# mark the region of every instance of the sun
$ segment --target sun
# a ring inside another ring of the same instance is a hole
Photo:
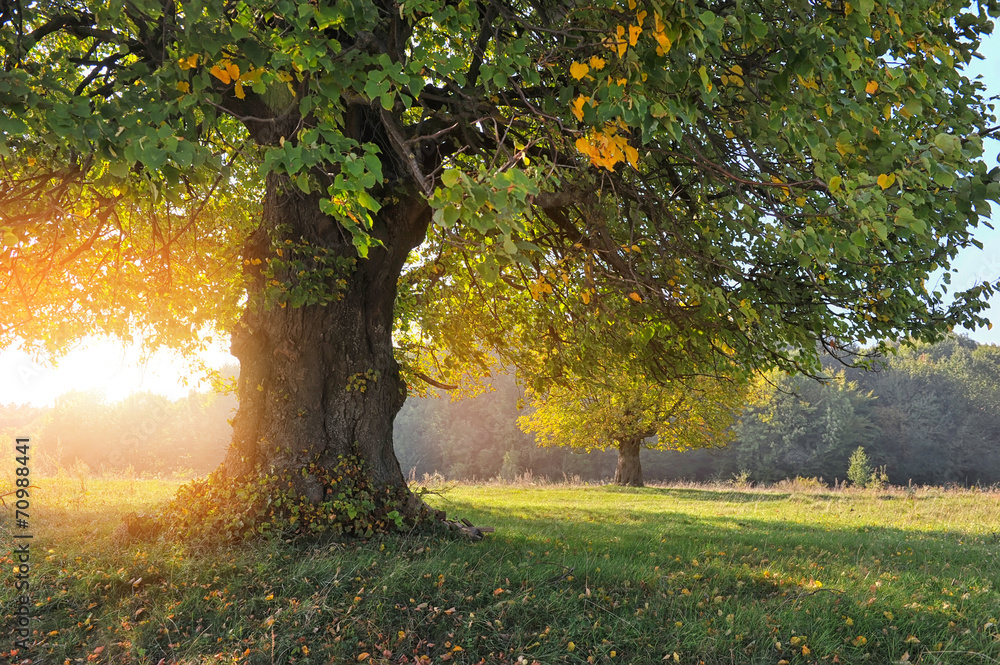
[[[17,347],[0,351],[0,404],[27,404],[40,407],[53,405],[58,396],[70,391],[100,392],[109,403],[119,401],[134,393],[153,392],[175,400],[184,397],[192,390],[206,390],[207,386],[200,375],[192,369],[192,364],[175,352],[162,350],[145,357],[138,344],[126,345],[119,341],[107,338],[87,337],[60,359],[35,359]],[[214,369],[238,362],[220,346],[211,348],[198,358]]]

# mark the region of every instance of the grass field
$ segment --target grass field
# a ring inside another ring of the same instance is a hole
[[[497,530],[477,544],[445,535],[400,534],[360,543],[303,547],[274,541],[232,551],[192,551],[179,542],[116,544],[111,536],[122,515],[133,510],[152,512],[176,491],[177,482],[60,478],[38,479],[32,498],[34,649],[13,654],[10,628],[0,635],[0,651],[9,662],[145,664],[244,663],[692,663],[1000,663],[1000,562],[1000,493],[931,489],[852,492],[793,485],[771,490],[694,487],[631,489],[596,487],[459,486],[426,498],[435,506]],[[2,624],[13,626],[14,574],[2,578]],[[13,510],[8,506],[2,517],[3,552],[12,549]]]

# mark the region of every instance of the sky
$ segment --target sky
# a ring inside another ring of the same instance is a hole
[[[110,402],[118,401],[135,392],[147,391],[159,393],[175,399],[185,396],[191,389],[206,389],[205,384],[183,379],[192,373],[191,365],[176,353],[160,352],[147,359],[137,347],[126,348],[112,340],[86,339],[59,361],[35,361],[17,349],[0,350],[0,404],[32,404],[36,406],[52,405],[57,396],[71,390],[98,391]],[[951,291],[963,290],[979,282],[1000,280],[1000,207],[994,206],[993,230],[981,225],[975,236],[984,245],[983,251],[971,249],[962,253],[952,265],[958,271],[952,275]],[[968,75],[973,78],[980,76],[986,85],[988,96],[1000,98],[1000,25],[994,35],[985,40],[980,51],[985,57],[968,68]],[[992,330],[962,331],[980,343],[1000,344],[1000,294],[992,299],[989,317],[996,322]],[[210,366],[218,368],[236,361],[221,344],[203,357]],[[1000,163],[1000,140],[988,140],[984,157],[990,169]]]

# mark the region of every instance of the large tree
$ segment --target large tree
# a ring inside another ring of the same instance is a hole
[[[319,502],[324,488],[309,468],[330,468],[343,453],[362,457],[373,486],[406,490],[392,447],[392,419],[418,378],[442,384],[482,374],[495,358],[518,363],[540,384],[588,368],[604,347],[627,350],[657,380],[690,374],[693,366],[816,368],[816,344],[940,334],[954,324],[982,325],[982,286],[945,301],[923,281],[974,241],[971,232],[999,192],[980,156],[992,121],[980,84],[963,76],[997,3],[843,1],[567,0],[168,0],[1,2],[0,7],[0,147],[3,343],[22,337],[58,350],[83,333],[144,331],[151,344],[193,345],[212,327],[228,333],[241,364],[233,442],[223,468],[228,478],[246,479],[268,469],[290,472],[302,497]]]

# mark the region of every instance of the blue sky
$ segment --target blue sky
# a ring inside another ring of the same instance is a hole
[[[994,230],[981,226],[975,236],[984,246],[982,251],[974,250],[963,252],[952,266],[959,271],[952,276],[952,290],[966,288],[978,282],[1000,280],[1000,207],[994,204],[992,222]],[[968,75],[973,78],[979,76],[986,85],[989,96],[1000,98],[1000,26],[996,27],[993,35],[984,42],[980,50],[985,59],[974,62],[968,70]],[[989,316],[995,323],[992,330],[967,331],[970,337],[982,343],[1000,344],[1000,294],[991,300],[992,307]],[[985,159],[990,168],[999,164],[1000,140],[987,140]],[[996,100],[997,106],[1000,111],[1000,99]]]

